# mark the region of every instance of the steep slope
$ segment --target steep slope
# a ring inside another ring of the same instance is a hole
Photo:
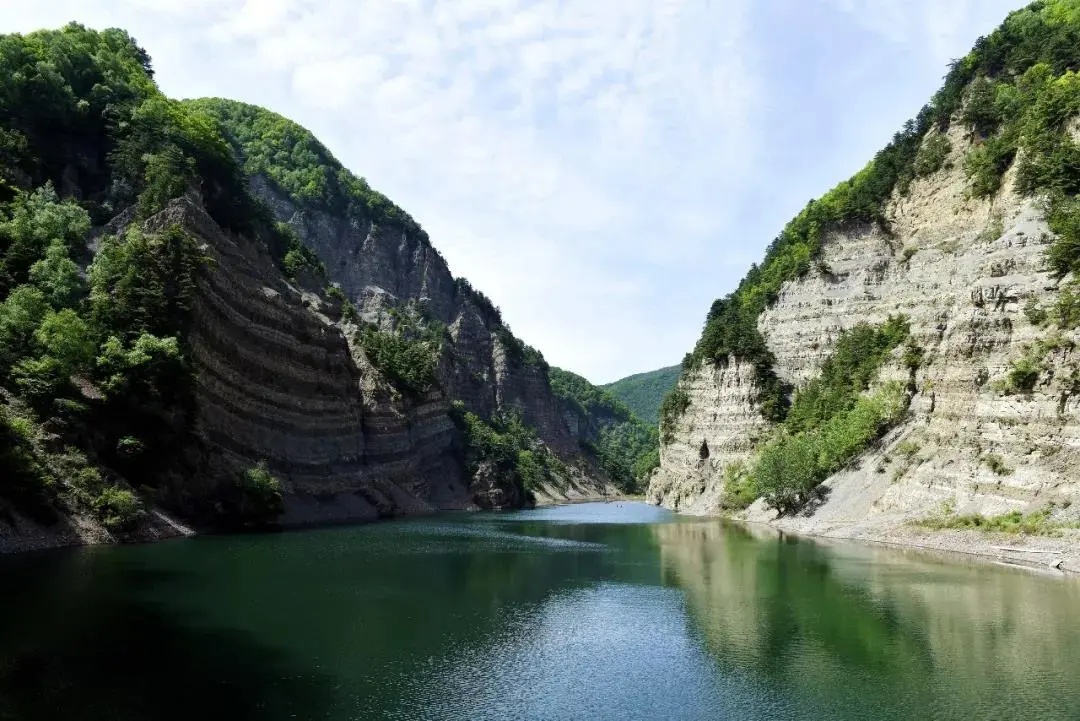
[[[450,397],[462,400],[468,410],[486,419],[512,408],[521,413],[523,422],[537,429],[538,436],[568,462],[580,455],[559,413],[549,387],[546,364],[541,354],[513,336],[495,305],[463,279],[454,279],[441,255],[432,246],[427,235],[413,219],[344,168],[307,130],[265,109],[221,99],[203,99],[190,104],[218,118],[243,159],[255,195],[267,203],[278,220],[289,224],[297,233],[301,242],[315,253],[325,272],[325,281],[339,288],[364,322],[389,328],[392,315],[411,303],[421,310],[421,323],[448,329],[448,342],[443,346],[438,364],[438,383]]]
[[[607,475],[623,493],[639,493],[644,490],[652,473],[659,464],[657,429],[645,424],[624,404],[604,389],[593,385],[583,377],[558,368],[552,368],[550,372],[552,389],[560,402],[565,422],[580,444],[589,454],[596,457]]]
[[[681,373],[681,366],[672,366],[648,372],[632,375],[601,387],[626,404],[631,411],[646,424],[656,426],[659,422],[659,411],[663,398],[674,388]]]
[[[154,85],[148,55],[121,30],[95,32],[74,24],[60,30],[0,37],[0,67],[9,79],[0,92],[0,550],[123,537],[153,537],[187,531],[161,509],[203,526],[226,527],[368,518],[449,508],[521,506],[539,497],[603,493],[607,482],[564,425],[542,356],[513,336],[490,301],[463,280],[455,280],[414,220],[334,162],[322,146],[284,119],[247,106],[235,106],[256,126],[247,133],[267,140],[267,158],[317,149],[326,164],[288,166],[291,180],[313,167],[324,179],[302,176],[298,186],[263,172],[245,173],[236,157],[238,127],[230,115],[224,129],[198,105],[167,100]],[[302,139],[301,144],[263,131],[266,118]]]
[[[753,519],[773,520],[781,509],[780,525],[809,532],[887,538],[916,533],[908,523],[929,517],[946,527],[1011,512],[1026,513],[1039,531],[1071,525],[1077,518],[1071,502],[1080,500],[1075,348],[1077,339],[1074,280],[1078,232],[1076,191],[1080,190],[1077,135],[1080,2],[1038,2],[1017,13],[952,68],[940,93],[863,171],[816,202],[789,224],[735,293],[714,303],[701,339],[662,412],[661,470],[649,488],[652,501],[693,512],[737,511],[759,496],[748,512]],[[851,351],[850,339],[899,322],[908,328],[882,347],[883,356]],[[831,381],[830,369],[852,363],[869,374],[844,384]]]

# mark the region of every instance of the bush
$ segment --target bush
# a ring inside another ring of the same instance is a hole
[[[93,500],[93,507],[105,527],[111,532],[128,532],[134,529],[145,515],[142,502],[132,491],[114,486],[108,486]]]
[[[1004,388],[1005,394],[1026,393],[1032,393],[1044,369],[1044,364],[1042,360],[1033,356],[1027,355],[1022,358],[1010,361]]]
[[[570,470],[545,446],[537,440],[533,429],[523,424],[519,414],[513,413],[498,416],[486,421],[466,410],[460,401],[453,401],[450,414],[464,440],[463,457],[466,473],[471,478],[483,463],[492,466],[506,484],[514,488],[522,502],[531,498],[531,492],[543,485],[562,486]]]
[[[357,338],[366,355],[374,367],[387,378],[393,386],[406,395],[419,396],[431,390],[437,380],[436,371],[441,345],[441,338],[437,332],[425,331],[401,325],[396,331],[383,331],[369,324],[359,332]]]
[[[925,177],[935,173],[944,167],[946,160],[952,149],[952,144],[944,134],[934,133],[928,136],[920,148],[913,163],[913,170],[916,177]]]
[[[860,397],[851,409],[832,417],[818,428],[790,435],[783,434],[763,448],[751,473],[755,489],[769,504],[783,514],[796,511],[809,501],[813,490],[830,475],[838,471],[863,451],[887,429],[902,418],[907,406],[907,397],[899,384],[890,383],[875,395]]]
[[[238,482],[239,496],[238,516],[244,525],[259,526],[271,523],[286,510],[280,481],[270,473],[265,461],[260,461],[256,466],[249,469],[242,474]]]
[[[674,427],[678,418],[682,416],[689,407],[691,402],[689,395],[679,384],[664,397],[660,409],[660,434],[663,444],[670,444],[674,439]]]
[[[999,476],[1008,476],[1013,474],[1014,470],[1006,464],[1000,456],[995,454],[988,454],[983,459],[983,461],[993,473]]]
[[[1037,326],[1043,325],[1047,320],[1049,315],[1047,311],[1039,305],[1036,295],[1030,295],[1025,303],[1023,310],[1025,316],[1032,325]]]

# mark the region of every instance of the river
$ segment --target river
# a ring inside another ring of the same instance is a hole
[[[0,721],[31,719],[95,720],[306,719],[627,719],[1077,721],[1080,717],[1080,581],[870,546],[815,543],[709,520],[681,518],[644,504],[623,503],[575,505],[506,513],[462,514],[264,535],[205,537],[140,546],[81,548],[0,558]]]

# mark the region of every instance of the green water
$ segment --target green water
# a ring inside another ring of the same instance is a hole
[[[1080,717],[1080,583],[976,563],[947,562],[926,556],[858,546],[829,546],[726,526],[716,520],[683,520],[645,505],[614,502],[501,514],[456,514],[416,520],[258,536],[202,538],[144,546],[85,549],[0,558],[0,719],[106,720],[156,719],[686,719],[1077,721]]]

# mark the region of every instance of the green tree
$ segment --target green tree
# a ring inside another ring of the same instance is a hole
[[[75,203],[70,201],[60,202],[51,184],[29,193],[19,193],[10,207],[8,220],[0,222],[0,248],[4,251],[0,266],[0,292],[28,280],[31,267],[46,255],[47,250],[55,243],[69,249],[82,242],[90,227],[89,214]]]
[[[34,334],[49,310],[48,302],[40,290],[28,285],[23,285],[14,289],[0,305],[0,377],[6,375],[15,363],[34,352],[32,343]]]
[[[61,241],[54,240],[46,250],[45,257],[32,265],[29,272],[29,281],[41,290],[51,305],[57,309],[72,307],[82,298],[86,291],[86,285],[75,262],[69,256],[69,248]]]

